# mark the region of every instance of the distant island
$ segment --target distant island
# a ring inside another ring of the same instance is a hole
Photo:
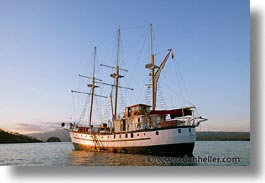
[[[47,139],[47,142],[61,142],[61,140],[59,138],[55,137],[51,137]]]
[[[250,141],[250,132],[215,132],[208,131],[204,132],[196,132],[197,136],[196,140],[199,141]]]
[[[69,142],[71,141],[70,137],[69,132],[63,129],[60,128],[52,131],[51,131],[39,133],[27,134],[26,135],[42,140],[44,142]]]
[[[20,134],[19,133],[9,132],[2,129],[0,129],[0,144],[9,143],[31,143],[42,142],[42,141],[37,139],[34,137],[32,137]]]

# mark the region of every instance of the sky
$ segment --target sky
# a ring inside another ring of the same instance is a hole
[[[131,1],[117,0],[59,0],[55,1],[49,0],[0,0],[0,6],[0,117],[0,128],[23,133],[28,133],[51,130],[59,127],[61,122],[78,119],[82,111],[86,97],[71,94],[70,89],[76,90],[89,91],[85,86],[89,81],[79,77],[78,74],[91,75],[93,63],[93,48],[97,46],[96,65],[96,76],[108,83],[114,82],[108,76],[114,70],[98,66],[101,63],[114,66],[116,62],[117,36],[117,28],[121,28],[121,39],[119,59],[120,67],[128,69],[128,72],[122,72],[126,77],[120,81],[121,85],[134,88],[134,91],[120,90],[121,97],[119,107],[120,113],[123,106],[146,102],[146,97],[148,78],[148,72],[144,67],[149,61],[149,23],[153,24],[153,50],[156,55],[156,65],[160,64],[166,54],[167,49],[172,48],[175,56],[173,60],[169,59],[159,80],[159,92],[158,107],[162,108],[166,106],[168,108],[187,105],[196,105],[199,115],[210,119],[201,125],[197,130],[206,131],[250,131],[250,6],[248,0],[135,0]],[[96,108],[93,117],[104,116],[104,107],[109,105],[109,99],[102,101],[96,98],[96,104],[102,107]],[[109,96],[110,88],[102,86],[95,92],[99,94]]]

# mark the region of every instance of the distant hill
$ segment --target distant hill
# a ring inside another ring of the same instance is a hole
[[[31,137],[17,133],[10,132],[0,129],[0,144],[3,143],[30,143],[43,142],[33,137]]]
[[[250,139],[250,132],[211,132],[207,131],[209,132],[197,132],[197,141],[249,141]]]
[[[69,142],[71,141],[70,137],[69,132],[68,132],[65,130],[61,129],[57,129],[57,130],[46,132],[40,133],[26,134],[29,136],[34,137],[43,141],[43,142],[47,142],[48,139],[52,137],[54,137],[58,138],[61,142]]]

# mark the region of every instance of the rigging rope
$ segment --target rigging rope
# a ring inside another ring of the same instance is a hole
[[[172,107],[177,107],[175,103],[177,103],[178,102],[171,97],[174,96],[180,97],[178,98],[182,99],[182,107],[185,107],[185,103],[186,103],[194,107],[195,106],[190,100],[189,94],[187,89],[183,78],[180,70],[176,65],[178,64],[173,64],[174,66],[173,65],[174,72],[177,76],[179,83],[178,85],[182,87],[178,87],[180,91],[180,94],[177,93],[175,89],[172,89],[171,85],[169,85],[168,81],[167,72],[165,72],[164,78],[166,78],[162,81],[165,81],[165,85],[167,88],[167,92],[171,92],[172,94],[173,95],[168,95],[169,98],[170,96],[170,100],[173,104],[174,103]],[[185,91],[188,98],[187,99],[184,95],[184,91]],[[173,78],[172,76],[169,78]],[[173,86],[175,86],[174,84]],[[174,60],[175,62],[175,59]]]
[[[164,99],[162,90],[158,82],[158,86],[157,86],[159,98],[160,100],[159,99],[161,109],[167,109],[167,106]]]
[[[131,73],[133,74],[131,76],[128,80],[130,84],[133,78],[134,78],[134,74],[136,73],[135,71],[137,67],[140,62],[140,58],[143,52],[144,48],[145,44],[146,46],[147,34],[148,30],[146,29],[144,33],[142,34],[138,40],[136,45],[135,48],[135,49],[139,47],[137,45],[141,42],[139,41],[143,38],[144,40],[141,46],[140,47],[140,51],[137,58],[135,63],[134,66],[134,67]],[[130,52],[132,53],[135,51]]]
[[[85,102],[84,107],[79,119],[79,123],[85,122],[84,121],[84,120],[87,110],[88,112],[88,106],[90,97],[88,94]]]
[[[73,109],[73,113],[74,121],[76,121],[76,112],[75,105],[73,91],[72,94],[72,99]]]
[[[109,54],[110,52],[110,60],[108,60],[108,62],[113,59],[115,50],[116,45],[115,47],[115,40],[116,38],[112,40],[112,44],[113,46],[111,50],[111,46],[109,50],[105,55],[106,56],[102,59],[102,63],[105,64],[105,62],[107,58],[107,57]]]
[[[175,72],[179,74],[180,79],[183,85],[183,89],[186,90],[184,92],[186,93],[189,100],[190,100],[190,96],[188,91],[184,80],[180,69],[177,64],[174,64],[174,68]],[[174,60],[175,62],[175,57]]]
[[[150,105],[151,107],[151,77],[148,77],[148,84],[146,86],[146,93],[145,100],[146,104]]]
[[[101,103],[98,98],[95,98],[95,110],[92,111],[94,111],[93,114],[94,118],[93,116],[93,121],[99,123],[101,123],[103,121],[102,112],[102,107],[101,109],[102,105],[100,105]],[[96,110],[96,115],[95,113]]]

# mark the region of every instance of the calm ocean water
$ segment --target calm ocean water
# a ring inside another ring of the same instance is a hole
[[[0,144],[0,165],[15,166],[68,166],[72,165],[77,166],[250,166],[250,141],[197,141],[194,150],[194,157],[186,157],[182,158],[172,157],[156,156],[132,154],[105,153],[99,152],[76,151],[71,143],[44,143],[22,144]]]

